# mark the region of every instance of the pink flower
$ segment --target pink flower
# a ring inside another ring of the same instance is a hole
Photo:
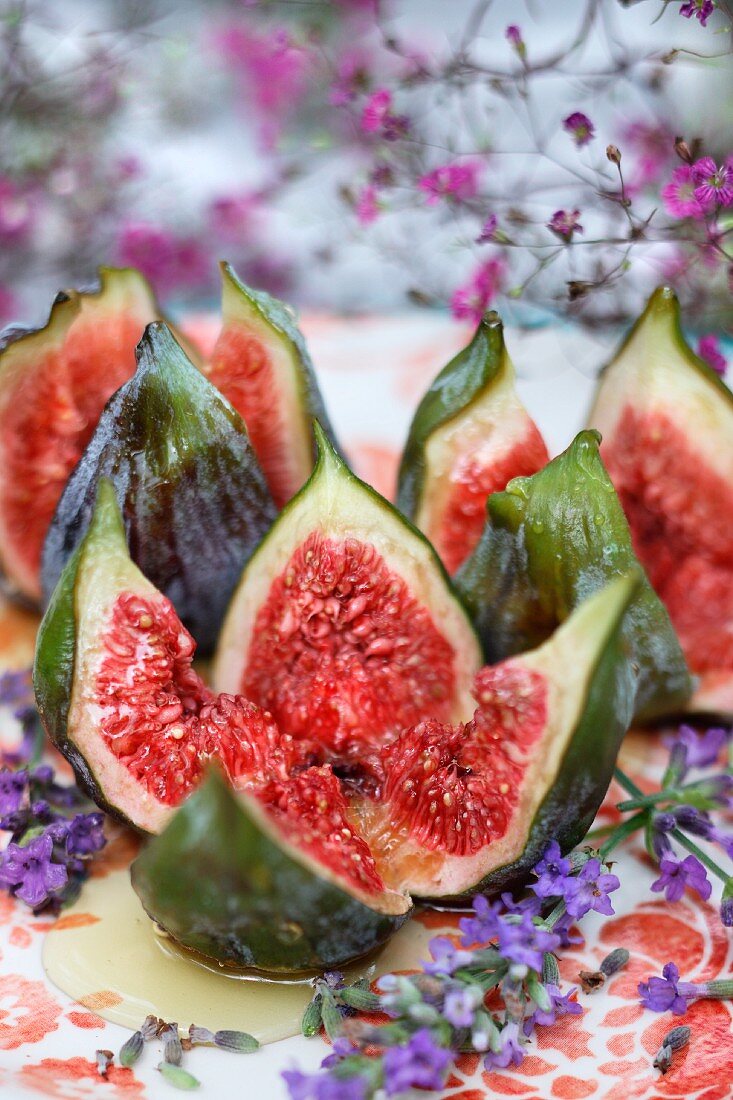
[[[578,221],[580,210],[576,209],[570,212],[561,209],[555,212],[547,226],[552,232],[562,240],[566,242],[570,242],[575,232],[582,233],[584,232],[582,225]]]
[[[699,338],[697,350],[698,355],[708,363],[718,374],[722,376],[726,373],[727,367],[727,362],[725,356],[721,353],[719,341],[716,335],[712,334],[708,334]]]
[[[683,165],[673,170],[671,182],[662,189],[661,195],[666,211],[674,217],[683,218],[689,217],[700,219],[704,217],[704,211],[696,195],[691,166]]]
[[[379,207],[377,199],[377,189],[372,185],[367,185],[361,189],[357,198],[356,207],[355,207],[358,220],[361,225],[368,225],[374,222],[379,216]]]
[[[220,53],[243,84],[243,93],[247,103],[254,103],[261,117],[261,140],[264,146],[270,147],[278,136],[283,121],[301,101],[306,88],[311,62],[309,53],[293,41],[286,29],[278,28],[255,34],[247,27],[232,25],[216,37],[216,44]]]
[[[451,299],[451,308],[454,318],[469,320],[477,324],[501,287],[505,272],[505,264],[499,259],[493,259],[486,262],[479,267],[467,283],[456,289]]]
[[[334,106],[343,106],[355,99],[359,93],[366,90],[369,80],[368,57],[364,51],[357,49],[345,52],[340,57],[337,68],[336,77],[330,87],[328,98],[329,103]]]
[[[498,225],[498,219],[496,215],[492,214],[487,218],[482,227],[479,235],[476,239],[476,244],[481,244],[491,242],[496,240],[496,236]]]
[[[630,124],[624,130],[624,139],[636,154],[634,179],[631,185],[635,188],[639,188],[656,182],[672,155],[674,135],[664,124],[651,124],[638,121]]]
[[[199,243],[193,238],[179,237],[167,230],[144,222],[130,222],[123,226],[117,241],[117,260],[124,266],[138,267],[160,293],[200,287],[206,284],[209,274],[208,260]]]
[[[523,59],[526,55],[526,46],[523,40],[521,30],[517,25],[508,25],[505,31],[505,36],[512,46],[519,57]]]
[[[703,207],[710,207],[716,204],[726,207],[733,204],[733,164],[731,160],[718,167],[712,157],[703,157],[692,166],[691,173],[695,197]]]
[[[223,197],[212,200],[209,207],[209,223],[214,233],[223,240],[240,241],[251,229],[257,210],[257,200],[254,195],[246,192]]]
[[[364,105],[361,118],[361,129],[367,133],[377,133],[381,130],[386,119],[390,113],[392,105],[392,93],[382,87],[371,94]]]
[[[595,129],[594,125],[587,115],[581,112],[574,112],[563,120],[563,127],[573,138],[577,146],[581,147],[589,143],[595,135]]]
[[[713,0],[688,0],[680,6],[679,14],[688,19],[696,17],[702,26],[706,26],[707,20],[714,11],[715,7]]]
[[[427,205],[433,205],[438,202],[440,198],[450,196],[461,201],[473,197],[477,194],[478,176],[481,165],[473,160],[460,164],[456,163],[443,165],[435,169],[418,180],[418,188],[427,195]]]

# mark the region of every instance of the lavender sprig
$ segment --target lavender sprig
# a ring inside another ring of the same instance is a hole
[[[105,845],[102,813],[93,810],[78,788],[58,783],[51,766],[37,763],[43,741],[43,733],[37,711],[33,705],[30,672],[24,671],[0,675],[0,708],[14,708],[13,714],[21,724],[21,743],[16,751],[0,753],[0,830],[10,834],[7,845],[0,855],[0,885],[35,911],[68,903],[76,897],[91,857]]]
[[[562,991],[554,954],[569,937],[571,923],[593,910],[613,914],[609,896],[620,884],[597,852],[589,849],[563,857],[557,844],[551,844],[535,869],[536,878],[531,895],[519,901],[507,894],[493,904],[481,895],[475,899],[472,914],[460,919],[461,944],[441,935],[429,941],[430,956],[416,975],[386,974],[377,980],[378,993],[363,1002],[368,1010],[379,1008],[390,1020],[377,1026],[349,1015],[350,1006],[367,992],[363,983],[345,987],[341,975],[329,974],[315,983],[314,996],[303,1017],[303,1033],[314,1034],[320,1020],[334,1041],[333,1050],[315,1076],[293,1069],[283,1074],[292,1100],[369,1100],[382,1090],[391,1098],[414,1088],[440,1090],[452,1063],[461,1051],[480,1051],[489,1070],[521,1064],[528,1040],[537,1028],[550,1025],[561,1015],[582,1013],[575,990]],[[492,989],[498,992],[502,1009],[489,1011],[485,1000]],[[382,1050],[378,1057],[365,1053],[373,1045]]]

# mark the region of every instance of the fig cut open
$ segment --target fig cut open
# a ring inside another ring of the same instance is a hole
[[[477,709],[469,723],[451,726],[432,721],[411,728],[380,751],[382,785],[377,797],[356,796],[352,806],[352,820],[369,845],[381,874],[393,887],[419,897],[459,898],[521,886],[551,840],[557,840],[564,852],[575,846],[589,829],[609,785],[620,744],[632,717],[636,675],[623,638],[623,621],[639,589],[640,576],[635,573],[616,578],[579,605],[547,641],[538,648],[481,670],[475,682]]]
[[[439,373],[424,396],[414,416],[403,453],[398,480],[398,507],[429,537],[450,574],[454,574],[479,542],[486,518],[486,501],[490,494],[504,489],[510,478],[535,473],[550,460],[543,439],[517,395],[514,383],[514,369],[504,344],[503,327],[498,315],[492,311],[483,317],[470,343]]]
[[[629,521],[635,550],[670,614],[690,667],[699,680],[689,709],[711,709],[733,713],[733,395],[722,379],[686,345],[680,326],[679,302],[671,290],[659,287],[601,378],[589,422],[603,432],[602,454]]]
[[[456,722],[471,717],[471,682],[481,663],[480,650],[468,620],[431,546],[389,503],[353,475],[317,425],[318,460],[310,480],[283,512],[246,566],[225,620],[213,667],[215,690],[243,694],[272,713],[279,726],[294,736],[311,738],[329,755],[362,762],[378,745],[425,718]]]
[[[40,566],[43,540],[68,478],[91,437],[106,401],[135,371],[135,349],[146,325],[162,316],[147,281],[134,269],[100,268],[100,288],[85,292],[65,291],[56,298],[47,325],[35,331],[18,330],[14,338],[0,342],[0,565],[10,588],[36,602],[41,598]]]
[[[241,282],[229,263],[222,263],[222,327],[211,356],[203,368],[208,378],[232,404],[245,421],[250,438],[277,506],[282,507],[300,489],[311,473],[315,459],[315,442],[312,425],[316,417],[328,435],[332,434],[305,341],[288,306],[265,292],[252,289]]]

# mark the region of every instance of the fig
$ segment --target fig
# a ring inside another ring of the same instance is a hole
[[[186,356],[166,325],[157,321],[147,328],[137,350],[138,366],[134,376],[117,391],[106,406],[90,442],[65,487],[45,541],[42,566],[43,588],[48,599],[89,523],[100,477],[112,479],[122,511],[132,556],[148,579],[168,597],[204,652],[213,648],[229,599],[243,565],[273,521],[277,511],[239,415]]]
[[[514,479],[502,493],[492,494],[487,504],[488,520],[481,541],[456,578],[456,586],[474,620],[489,661],[497,661],[532,648],[546,639],[580,602],[614,576],[639,566],[632,545],[629,527],[599,452],[600,436],[596,430],[581,432],[566,450],[533,476]],[[666,610],[644,574],[622,630],[640,673],[636,691],[635,718],[645,721],[680,710],[691,692],[691,682],[680,646]]]
[[[195,644],[170,604],[130,560],[113,485],[102,478],[89,530],[67,565],[39,630],[34,673],[37,705],[49,737],[71,763],[81,785],[101,807],[140,830],[163,834],[142,854],[134,869],[134,884],[150,914],[184,944],[222,962],[273,969],[320,968],[365,953],[385,940],[408,916],[410,901],[386,888],[364,841],[349,828],[341,785],[329,766],[313,766],[312,746],[280,732],[270,715],[242,697],[212,694],[192,667]],[[163,872],[171,853],[178,876]],[[204,779],[211,760],[222,772]]]
[[[391,887],[421,897],[462,899],[478,892],[494,892],[522,885],[552,839],[566,852],[578,843],[589,829],[610,783],[619,747],[631,719],[637,673],[623,639],[623,621],[639,592],[640,574],[634,573],[615,578],[582,602],[546,642],[536,649],[481,670],[474,685],[478,707],[469,723],[453,725],[428,720],[406,731],[379,751],[382,782],[378,798],[356,797],[351,818],[371,849],[378,868]]]
[[[602,455],[629,521],[635,550],[655,589],[667,607],[698,685],[690,707],[733,710],[733,395],[722,379],[688,347],[681,332],[679,303],[671,289],[659,288],[603,373],[589,421],[603,432]]]
[[[160,317],[159,307],[146,280],[133,269],[100,268],[100,288],[82,292],[68,291],[58,295],[45,327],[33,331],[17,329],[0,342],[0,564],[9,588],[37,603],[41,599],[40,565],[43,541],[66,482],[91,437],[106,400],[135,372],[134,350],[146,324]]]
[[[459,722],[472,714],[471,683],[481,663],[480,648],[466,614],[430,544],[391,505],[351,472],[317,424],[318,460],[309,481],[283,511],[246,566],[227,613],[212,668],[215,690],[242,694],[272,714],[279,727],[295,737],[312,738],[329,756],[362,762],[380,743],[425,718]]]
[[[504,489],[510,478],[533,474],[547,463],[549,456],[540,433],[516,394],[514,382],[514,369],[504,344],[502,322],[493,310],[482,318],[470,343],[439,373],[423,398],[412,421],[400,465],[397,505],[427,536],[452,575],[477,546],[486,520],[486,501],[491,493]]]
[[[277,506],[281,508],[301,487],[312,471],[315,457],[315,443],[312,427],[313,417],[317,418],[326,433],[332,435],[307,348],[290,308],[264,291],[257,291],[242,283],[229,263],[222,263],[222,327],[210,358],[203,368],[208,378],[225,396],[244,419],[252,443]]]
[[[412,907],[408,898],[385,887],[366,845],[351,829],[338,780],[328,768],[313,768],[268,792],[264,801],[246,793],[234,793],[216,772],[210,775],[174,816],[162,834],[152,839],[131,866],[132,884],[148,914],[178,942],[224,964],[285,972],[329,969],[360,957],[385,942],[406,920]]]

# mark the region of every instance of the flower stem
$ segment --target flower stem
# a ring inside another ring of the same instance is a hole
[[[614,777],[621,787],[628,793],[637,798],[644,797],[644,792],[617,766],[614,770]]]

